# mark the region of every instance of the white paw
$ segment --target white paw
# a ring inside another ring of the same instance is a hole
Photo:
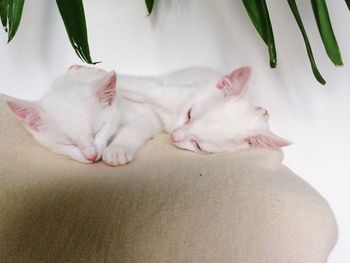
[[[128,147],[117,145],[110,145],[104,150],[102,158],[103,160],[107,165],[114,166],[124,165],[129,163],[134,159],[135,153],[133,150],[126,148]]]

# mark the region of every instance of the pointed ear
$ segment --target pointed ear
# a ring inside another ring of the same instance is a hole
[[[252,71],[250,67],[242,67],[235,70],[218,81],[216,87],[223,92],[225,97],[229,97],[231,98],[238,99],[242,97],[245,93],[247,88],[247,83],[250,77]]]
[[[290,142],[270,132],[260,132],[262,133],[258,133],[255,135],[250,136],[244,139],[245,142],[249,144],[250,147],[269,148],[278,148],[287,146],[291,144]]]
[[[104,77],[93,82],[93,94],[97,99],[99,103],[106,105],[112,105],[116,98],[116,87],[117,79],[116,72],[112,71],[108,73]]]
[[[26,128],[31,130],[34,131],[39,131],[43,123],[42,116],[42,111],[38,106],[34,105],[34,103],[24,101],[16,99],[9,99],[11,100],[6,100],[6,102],[9,107],[15,114],[23,123]]]

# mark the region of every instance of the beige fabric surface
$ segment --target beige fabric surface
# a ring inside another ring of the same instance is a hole
[[[143,147],[133,163],[124,167],[110,168],[101,163],[85,165],[57,156],[34,142],[1,101],[0,110],[0,263],[81,262],[87,263],[118,262],[223,262],[246,263],[283,262],[311,263],[325,262],[337,239],[337,227],[333,214],[325,200],[311,187],[281,164],[282,152],[262,149],[241,151],[233,154],[205,156],[179,150],[169,144],[167,136],[161,135],[150,141]]]

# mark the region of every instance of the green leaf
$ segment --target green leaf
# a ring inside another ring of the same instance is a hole
[[[317,23],[318,29],[322,39],[324,46],[329,57],[334,64],[338,66],[343,64],[340,51],[333,31],[328,12],[327,6],[325,0],[311,0],[313,10],[315,18]]]
[[[56,0],[56,2],[60,12],[62,18],[69,38],[72,46],[80,59],[90,64],[96,64],[96,62],[92,62],[90,54],[85,17],[83,4],[82,0]]]
[[[148,14],[149,15],[151,15],[153,9],[154,1],[155,0],[145,0],[146,6],[147,6]]]
[[[5,31],[8,32],[7,25],[8,18],[7,17],[8,5],[7,0],[0,0],[0,14],[1,22],[3,26]]]
[[[326,82],[323,78],[318,70],[318,69],[315,62],[310,44],[305,30],[299,13],[295,0],[287,0],[289,5],[298,25],[303,37],[307,51],[308,56],[309,58],[313,73],[315,77],[320,83],[324,85]]]
[[[350,10],[350,0],[345,0],[349,10]]]
[[[24,4],[24,0],[0,0],[0,10],[1,22],[5,30],[8,34],[8,43],[12,40],[16,33],[18,29],[21,19]]]
[[[270,62],[270,67],[275,69],[277,62],[277,58],[273,32],[270,19],[269,14],[265,0],[242,0],[248,14],[253,24],[263,40],[266,44],[268,48],[269,52]]]

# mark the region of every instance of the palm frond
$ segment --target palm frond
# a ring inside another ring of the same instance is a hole
[[[269,14],[265,0],[243,0],[243,3],[250,18],[257,31],[267,46],[269,51],[270,63],[270,68],[275,68],[277,64],[277,58],[275,45],[273,32],[270,19]]]
[[[0,12],[1,22],[5,30],[8,34],[8,43],[12,40],[16,33],[18,29],[21,20],[24,3],[24,0],[0,0]]]
[[[320,83],[324,85],[326,82],[323,78],[318,69],[315,61],[313,55],[312,49],[306,32],[301,19],[295,0],[287,0],[291,10],[295,18],[303,37],[304,41],[307,51],[308,56],[312,69],[313,73],[315,77]]]
[[[92,62],[90,54],[85,17],[84,9],[82,0],[56,0],[57,5],[64,23],[68,36],[72,46],[80,59],[90,64],[95,64],[98,62]]]
[[[148,15],[151,15],[153,8],[154,4],[154,0],[145,0],[146,5],[148,13]]]
[[[349,10],[350,10],[350,0],[345,0],[345,1],[347,5]]]
[[[329,16],[327,6],[325,0],[311,0],[312,7],[317,24],[319,32],[321,36],[324,46],[328,55],[331,60],[335,65],[339,66],[343,65],[340,51],[338,45],[337,41],[334,34]]]

